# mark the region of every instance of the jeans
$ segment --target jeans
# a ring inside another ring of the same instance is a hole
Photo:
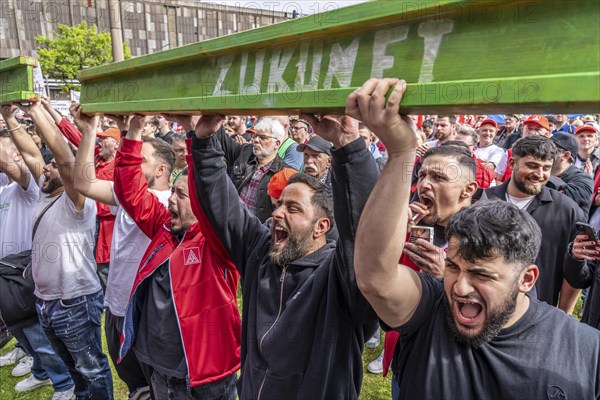
[[[118,375],[128,387],[130,394],[140,388],[149,386],[148,382],[143,372],[139,362],[133,351],[129,351],[120,363],[116,363],[119,357],[120,339],[124,317],[114,316],[107,307],[105,310],[105,324],[104,328],[108,350],[110,356],[112,360]]]
[[[67,367],[60,358],[54,351],[39,322],[33,324],[22,328],[9,328],[12,334],[23,348],[34,359],[31,372],[34,377],[39,380],[51,379],[55,392],[65,391],[75,386]]]
[[[186,381],[181,379],[165,376],[155,371],[152,373],[151,384],[155,399],[166,400],[235,400],[237,396],[236,384],[237,380],[237,374],[235,373],[218,381],[199,386],[189,389]]]
[[[48,301],[37,299],[37,305],[38,315],[42,326],[57,355],[64,361],[75,383],[75,393],[78,399],[113,399],[113,382],[107,356],[102,352],[102,339],[101,327],[103,304],[103,296],[102,291],[96,293],[66,300],[52,300]]]
[[[399,400],[400,391],[399,384],[394,374],[392,374],[392,389],[391,387],[392,400]]]

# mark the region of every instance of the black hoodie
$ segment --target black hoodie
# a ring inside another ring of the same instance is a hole
[[[242,346],[241,360],[242,371],[238,386],[238,392],[241,400],[308,399],[358,399],[363,373],[362,354],[364,340],[371,337],[377,327],[377,318],[373,310],[357,288],[353,265],[354,243],[359,217],[379,174],[375,161],[364,145],[362,138],[334,151],[332,164],[335,219],[340,234],[336,245],[330,242],[311,254],[283,267],[274,264],[268,256],[272,232],[243,206],[233,185],[227,176],[222,151],[216,137],[205,140],[193,139],[192,146],[196,190],[200,205],[240,273],[243,283]]]

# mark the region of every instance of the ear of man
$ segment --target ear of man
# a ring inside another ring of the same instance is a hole
[[[519,281],[519,291],[523,293],[527,293],[532,290],[539,276],[539,269],[535,264],[531,264],[522,270],[520,274]]]
[[[325,235],[330,231],[331,225],[331,221],[327,218],[319,218],[315,224],[314,228],[313,229],[313,239],[317,239]]]

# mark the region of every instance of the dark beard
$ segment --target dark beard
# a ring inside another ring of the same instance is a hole
[[[52,178],[48,181],[48,185],[44,188],[41,189],[42,192],[46,194],[50,194],[52,193],[59,188],[63,186],[63,181],[59,178]]]
[[[515,284],[514,288],[500,308],[494,312],[489,318],[486,318],[485,324],[481,332],[475,336],[465,336],[457,329],[450,303],[446,295],[444,297],[444,305],[446,318],[446,322],[451,334],[456,341],[478,348],[491,340],[499,334],[503,327],[515,311],[518,293],[518,286]]]
[[[275,251],[273,239],[271,242],[271,247],[269,252],[269,256],[272,262],[280,266],[284,266],[307,255],[309,252],[311,247],[307,235],[300,235],[304,237],[300,241],[296,235],[288,237],[288,241],[280,252]]]
[[[541,190],[539,190],[532,188],[528,187],[522,182],[516,179],[514,181],[516,187],[522,192],[528,195],[533,196],[539,194]]]

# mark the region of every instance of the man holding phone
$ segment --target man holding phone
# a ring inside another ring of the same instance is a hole
[[[417,190],[417,200],[409,205],[411,216],[408,223],[412,226],[427,227],[433,229],[433,241],[418,238],[414,242],[405,244],[404,253],[418,268],[440,280],[443,274],[447,244],[445,236],[445,228],[451,217],[464,208],[469,206],[477,189],[475,162],[467,150],[457,146],[440,146],[428,150],[423,156],[423,163],[418,175]]]

